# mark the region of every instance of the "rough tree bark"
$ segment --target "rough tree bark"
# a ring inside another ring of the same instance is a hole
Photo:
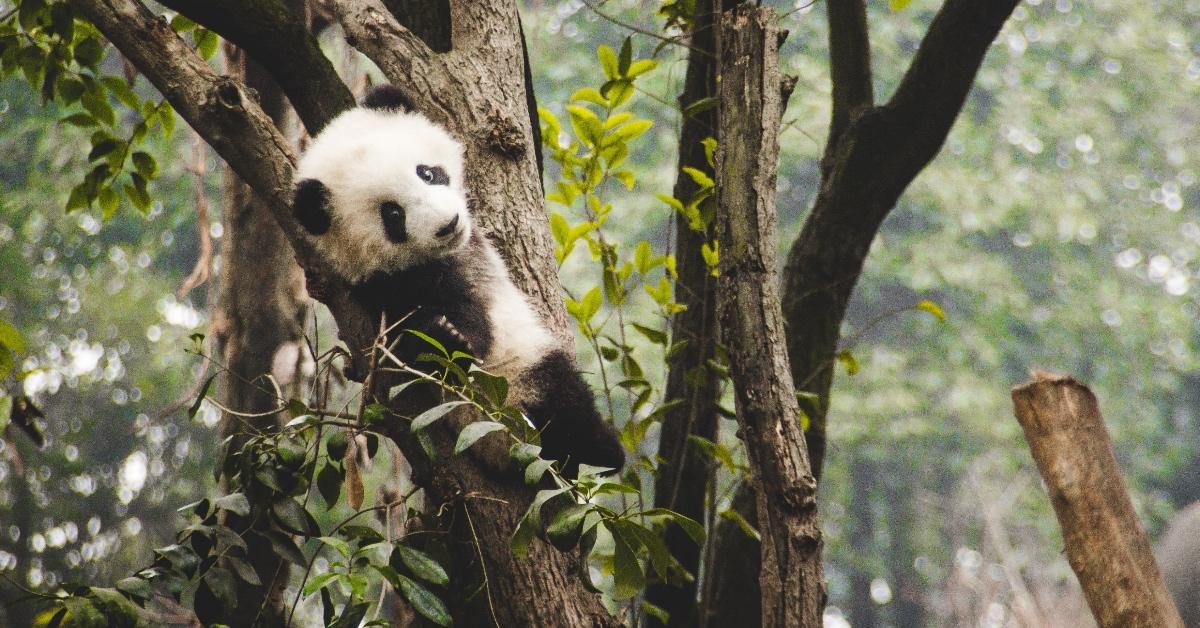
[[[459,0],[451,2],[452,50],[439,55],[395,20],[383,5],[374,0],[354,0],[338,3],[339,19],[350,40],[378,64],[390,81],[405,89],[417,106],[455,133],[466,145],[468,197],[474,214],[508,261],[514,278],[565,344],[570,341],[542,198],[528,111],[522,43],[515,4],[503,1]],[[294,247],[297,260],[306,270],[327,277],[331,276],[290,214],[290,191],[294,152],[237,79],[217,76],[169,27],[136,0],[71,0],[169,100],[179,113],[258,194]],[[598,626],[614,623],[595,595],[584,588],[577,576],[579,560],[538,542],[527,560],[515,560],[507,549],[511,530],[533,495],[518,479],[502,476],[464,456],[445,456],[420,477],[434,503],[451,505],[460,513],[451,532],[456,547],[480,553],[490,586],[455,621],[460,625]],[[339,335],[354,351],[371,346],[378,321],[370,320],[337,281],[328,281],[326,304],[339,324]]]
[[[684,217],[677,213],[673,218],[678,276],[675,285],[675,300],[687,307],[672,322],[672,343],[687,343],[670,361],[664,398],[681,402],[666,412],[662,422],[658,454],[661,460],[654,490],[655,506],[670,509],[702,522],[705,517],[705,502],[712,476],[712,463],[688,438],[693,435],[712,441],[716,438],[720,376],[709,371],[707,364],[714,358],[717,339],[715,283],[700,251],[712,235],[693,231]],[[692,23],[687,72],[679,103],[681,109],[716,95],[716,21],[722,10],[736,4],[730,0],[699,0],[696,5]],[[696,579],[687,582],[654,584],[647,591],[646,600],[669,613],[669,626],[688,627],[698,625],[697,589],[699,581],[701,549],[678,526],[671,526],[663,536],[670,552]],[[672,195],[686,203],[697,192],[698,186],[681,168],[692,167],[714,176],[701,141],[716,134],[716,108],[711,108],[683,117],[680,135],[678,172]],[[649,625],[661,625],[654,617],[648,617]]]
[[[717,165],[719,266],[718,299],[722,336],[726,338],[741,438],[746,444],[757,502],[761,549],[762,626],[820,626],[825,597],[821,558],[821,535],[816,516],[816,482],[813,478],[799,419],[799,408],[788,370],[777,281],[775,195],[780,121],[789,88],[783,88],[778,67],[778,46],[781,36],[774,11],[743,5],[722,15],[719,66],[719,138]]]
[[[302,397],[305,361],[309,361],[304,341],[304,324],[309,311],[302,273],[282,230],[251,189],[226,167],[224,172],[221,198],[224,229],[220,297],[214,313],[213,329],[224,370],[220,380],[224,406],[252,417],[222,416],[221,436],[232,438],[229,451],[238,451],[252,432],[276,428],[285,413],[263,414],[279,406],[274,387],[266,378],[269,374],[288,398]],[[234,626],[284,625],[283,589],[288,581],[288,566],[265,544],[250,544],[247,556],[264,587],[253,587],[239,580],[238,609],[224,621]],[[290,110],[279,87],[261,67],[231,45],[224,48],[228,72],[256,91],[261,106],[279,128],[284,128]],[[239,532],[249,528],[268,529],[273,527],[265,518],[253,522],[233,515],[226,523]],[[289,7],[302,15],[303,5]]]
[[[1182,621],[1155,562],[1149,541],[1124,488],[1114,452],[1094,394],[1085,386],[1070,377],[1034,371],[1034,380],[1011,390],[1015,412],[1044,481],[1060,525],[1069,562],[1076,573],[1098,624],[1105,628],[1136,626],[1183,627]]]

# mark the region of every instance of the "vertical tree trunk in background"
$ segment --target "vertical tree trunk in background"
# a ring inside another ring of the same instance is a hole
[[[726,340],[737,403],[739,430],[748,452],[755,490],[761,543],[762,626],[821,626],[825,596],[821,558],[822,541],[816,515],[816,482],[811,473],[796,397],[789,374],[776,268],[776,228],[775,199],[780,121],[786,94],[778,68],[779,29],[774,11],[743,5],[722,15],[719,66],[718,228],[720,251],[718,298],[722,335]]]
[[[762,618],[761,589],[759,585],[759,571],[761,548],[760,542],[745,531],[737,523],[723,518],[712,533],[712,561],[705,579],[701,607],[700,627],[709,628],[724,628],[730,626],[747,626],[758,625],[755,618]],[[741,514],[750,526],[757,527],[757,492],[746,486],[752,482],[748,477],[735,493],[730,509]]]
[[[1183,627],[1182,621],[1155,562],[1147,537],[1125,490],[1108,434],[1094,393],[1071,377],[1033,372],[1035,380],[1012,389],[1014,409],[1046,487],[1060,525],[1069,562],[1078,577],[1097,623],[1103,628],[1140,626]]]
[[[893,626],[926,626],[925,618],[924,587],[920,574],[915,569],[914,540],[919,534],[920,524],[916,491],[911,477],[896,476],[888,479],[886,484],[888,508],[887,517],[889,543],[886,562],[889,584],[892,588],[892,601],[887,605],[891,607]],[[855,482],[854,492],[863,492],[866,485]]]
[[[680,213],[673,216],[678,277],[675,286],[675,300],[688,307],[672,321],[672,343],[688,343],[670,360],[664,399],[683,402],[666,412],[662,422],[658,455],[662,459],[655,485],[655,506],[670,509],[701,522],[705,516],[705,497],[712,478],[711,461],[687,439],[692,435],[713,441],[717,434],[717,411],[720,377],[706,367],[715,354],[716,340],[715,282],[700,252],[712,235],[693,231]],[[716,21],[724,5],[734,6],[731,0],[698,0],[693,18],[687,72],[679,106],[686,111],[688,106],[716,95]],[[701,549],[676,525],[665,531],[665,541],[671,553],[696,579],[690,582],[651,585],[645,599],[669,613],[669,626],[688,627],[698,625],[696,593],[700,574]],[[715,107],[683,117],[679,145],[679,169],[672,195],[686,204],[699,188],[691,177],[682,172],[682,167],[693,167],[713,177],[702,141],[717,134]],[[647,618],[651,626],[661,625],[654,617]]]
[[[855,559],[849,566],[850,591],[846,611],[851,625],[856,628],[872,628],[878,624],[878,609],[871,597],[872,574],[867,568],[875,541],[875,518],[871,506],[871,491],[867,488],[874,484],[874,475],[871,463],[863,457],[856,457],[850,461],[850,478],[851,484],[847,526],[850,546]]]
[[[263,413],[281,405],[267,376],[273,376],[286,396],[297,396],[304,377],[302,366],[308,358],[303,338],[305,319],[309,312],[302,274],[287,239],[268,210],[253,191],[226,167],[222,187],[223,237],[220,296],[212,325],[219,342],[219,354],[227,371],[220,376],[223,405],[241,413]],[[266,545],[250,543],[247,557],[265,586],[256,588],[238,579],[238,607],[233,626],[283,625],[284,602],[281,596],[288,579],[288,567]],[[276,83],[256,64],[231,45],[224,46],[229,75],[241,78],[257,91],[263,110],[271,116],[279,128],[286,128],[288,108]],[[222,417],[221,432],[223,437],[233,436],[229,450],[236,451],[251,432],[276,427],[280,416],[236,417],[228,414]],[[227,523],[236,530],[271,527],[268,521],[246,521],[232,516]],[[302,5],[292,1],[292,10],[302,10]]]

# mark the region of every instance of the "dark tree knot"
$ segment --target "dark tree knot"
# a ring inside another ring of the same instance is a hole
[[[507,158],[514,159],[522,156],[527,149],[524,135],[518,125],[498,108],[493,107],[487,115],[485,125],[484,138],[486,145]]]

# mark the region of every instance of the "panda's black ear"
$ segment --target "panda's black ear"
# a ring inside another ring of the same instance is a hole
[[[395,86],[388,84],[384,84],[372,88],[362,101],[362,106],[369,109],[409,112],[414,110],[413,103],[405,93]]]
[[[304,179],[298,183],[294,194],[293,211],[298,222],[312,235],[322,235],[330,229],[331,219],[329,211],[329,190],[324,184],[315,179]]]

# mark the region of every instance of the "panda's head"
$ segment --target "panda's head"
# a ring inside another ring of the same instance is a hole
[[[337,116],[311,143],[298,164],[293,208],[298,221],[314,238],[317,249],[343,279],[356,284],[377,273],[401,271],[451,254],[467,244],[472,226],[463,189],[463,147],[443,129],[412,109],[405,97],[393,86],[381,86],[368,95],[361,106]]]

